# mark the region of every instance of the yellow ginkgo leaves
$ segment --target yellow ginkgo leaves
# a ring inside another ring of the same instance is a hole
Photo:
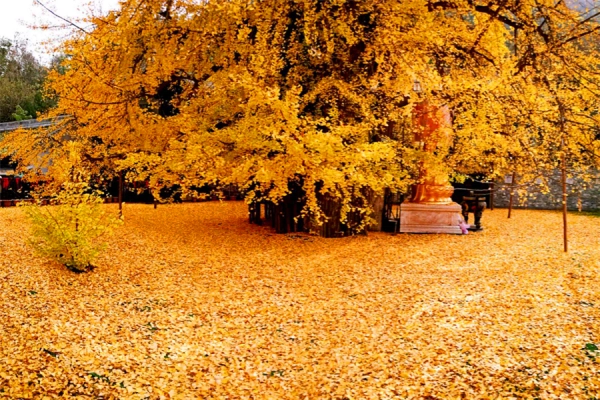
[[[0,379],[0,399],[74,398],[83,396],[111,399],[287,398],[547,398],[578,399],[600,396],[599,340],[600,296],[600,218],[578,214],[572,214],[572,252],[566,256],[560,250],[559,212],[517,210],[509,221],[504,210],[486,211],[483,216],[484,232],[460,236],[371,234],[352,238],[326,239],[300,234],[274,235],[268,228],[247,225],[247,206],[240,202],[214,202],[163,206],[125,205],[126,223],[109,242],[109,251],[99,258],[95,273],[78,275],[31,255],[22,233],[28,226],[20,208],[0,209]]]

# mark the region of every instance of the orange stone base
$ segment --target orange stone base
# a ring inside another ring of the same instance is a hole
[[[426,204],[405,202],[401,204],[400,225],[400,232],[405,233],[437,233],[462,234],[459,224],[463,219],[461,212],[461,207],[458,203],[442,204]]]

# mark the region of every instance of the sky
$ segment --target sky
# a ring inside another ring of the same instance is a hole
[[[0,38],[27,40],[31,51],[37,55],[44,62],[48,62],[51,58],[42,43],[49,39],[60,40],[67,35],[69,31],[63,30],[42,31],[31,28],[32,25],[42,25],[55,26],[64,24],[64,22],[57,18],[40,6],[36,4],[34,0],[0,0]],[[75,21],[89,14],[90,10],[98,14],[103,14],[118,7],[118,0],[38,0],[59,15],[67,19]]]

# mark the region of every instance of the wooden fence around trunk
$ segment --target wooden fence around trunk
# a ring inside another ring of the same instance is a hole
[[[319,196],[318,201],[326,220],[320,224],[310,217],[302,214],[305,204],[304,197],[300,194],[292,192],[277,203],[269,201],[256,202],[249,204],[249,223],[261,225],[265,222],[275,229],[276,233],[314,232],[323,237],[328,238],[341,237],[356,234],[366,233],[365,229],[358,230],[356,227],[360,226],[365,217],[364,213],[357,211],[350,211],[346,216],[346,220],[342,223],[341,216],[341,202],[329,195]],[[373,209],[373,218],[376,222],[367,228],[376,232],[382,230],[383,208],[383,196],[370,192],[364,198],[355,200],[353,206],[362,207],[365,201],[369,203]]]

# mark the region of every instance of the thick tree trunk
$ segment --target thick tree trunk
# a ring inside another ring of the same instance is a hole
[[[369,230],[374,231],[381,231],[383,227],[383,219],[384,197],[382,194],[372,195],[372,199],[370,199],[370,204],[373,210],[372,216],[376,222],[369,226]]]
[[[252,224],[262,225],[261,210],[261,203],[257,202],[254,202],[248,205],[249,213],[249,222]]]
[[[266,212],[270,217],[272,225],[277,233],[287,233],[300,232],[304,231],[304,223],[303,219],[300,215],[303,205],[297,195],[292,193],[284,198],[277,204],[270,203]]]
[[[329,196],[325,196],[320,200],[322,211],[327,216],[327,221],[322,224],[320,228],[320,236],[327,238],[338,237],[342,235],[341,225],[340,220],[340,214],[341,208],[339,202]]]

